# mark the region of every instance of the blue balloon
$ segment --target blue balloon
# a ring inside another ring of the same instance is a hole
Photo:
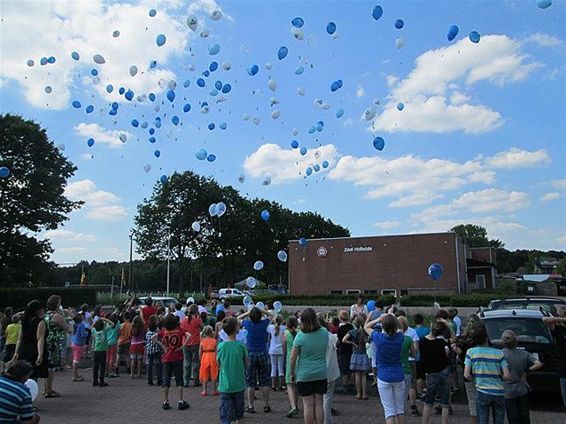
[[[175,92],[173,90],[169,90],[167,93],[167,99],[171,102],[173,102],[175,98]]]
[[[448,41],[452,41],[457,35],[459,31],[459,27],[456,25],[451,25],[448,31],[447,36]]]
[[[125,93],[125,89],[124,87],[120,87],[119,90],[119,94],[122,95]]]
[[[179,124],[179,120],[178,116],[173,116],[171,119],[173,124],[176,126]]]
[[[157,46],[161,47],[162,46],[166,43],[166,36],[163,34],[159,34],[156,38],[156,42]]]
[[[156,128],[161,128],[161,120],[157,120],[156,118],[156,122],[155,120],[154,124]],[[150,129],[150,134],[152,134],[156,131],[153,129],[154,128]]]
[[[551,6],[552,2],[552,0],[537,0],[537,6],[542,9],[545,9]]]
[[[313,171],[312,170],[309,166],[306,170],[306,175],[309,176],[311,175]]]
[[[197,85],[200,87],[205,87],[206,84],[204,79],[202,78],[198,78],[197,81]]]
[[[132,100],[134,96],[134,92],[130,90],[128,90],[125,94],[125,98],[129,101],[131,101]]]
[[[281,60],[285,58],[288,54],[288,48],[285,46],[283,46],[279,48],[278,53],[278,59]]]
[[[42,59],[41,57],[40,63],[42,66],[47,64],[48,63],[48,59],[44,57]]]
[[[320,165],[316,164],[313,166],[313,168],[315,172],[319,172],[320,170]]]
[[[76,100],[72,102],[72,105],[73,107],[79,109],[77,108],[81,108],[81,103],[78,101]]]
[[[191,105],[188,103],[186,103],[183,107],[183,111],[186,113],[190,111],[191,109]]]
[[[156,138],[152,136],[150,137],[149,137],[148,141],[153,144],[156,142]]]
[[[323,125],[319,123],[318,125],[317,123],[316,129],[318,132],[322,132],[323,128]]]
[[[308,131],[309,134],[313,134],[316,130],[315,126],[311,126]]]
[[[149,12],[149,16],[151,17],[155,17],[157,12],[156,11],[155,9],[150,9]]]
[[[270,214],[268,210],[262,210],[260,215],[263,221],[267,222],[269,220],[270,216]]]
[[[428,271],[428,275],[435,281],[439,280],[441,277],[443,273],[443,269],[441,265],[437,263],[434,263],[429,266]]]
[[[471,33],[470,31],[469,37],[470,41],[474,43],[479,43],[480,39],[480,34],[476,31],[472,31]]]
[[[205,160],[207,157],[207,151],[204,149],[199,149],[196,153],[196,155],[195,155],[198,160]]]
[[[328,169],[329,164],[330,163],[326,160],[325,159],[322,163],[322,168],[326,169],[327,167]]]
[[[304,67],[302,66],[300,66],[295,69],[295,73],[296,75],[300,75],[303,74],[304,70]]]
[[[148,127],[148,123],[145,121],[143,121],[140,125],[141,128],[144,129]]]
[[[159,158],[161,153],[160,152],[159,150],[155,150],[154,153],[155,157],[158,158]]]
[[[208,125],[208,129],[212,131],[213,130],[215,129],[215,124],[213,123],[209,123]]]
[[[155,102],[156,97],[154,93],[150,93],[148,96],[149,100],[153,102],[154,100]]]
[[[208,70],[205,70],[202,74],[203,74],[203,76],[207,77],[211,74],[210,73]]]
[[[80,55],[75,51],[74,50],[71,54],[72,59],[73,59],[77,61],[80,59]]]
[[[301,28],[304,24],[304,20],[300,17],[296,17],[291,20],[291,22],[292,26],[296,28]]]
[[[299,142],[297,140],[293,140],[291,143],[291,147],[294,149],[298,148],[299,146]]]
[[[333,35],[336,31],[337,27],[335,23],[331,21],[331,22],[328,23],[326,27],[326,30],[328,34]]]
[[[110,84],[109,83],[106,87],[106,89],[107,93],[111,93],[113,90],[113,86]]]
[[[117,110],[116,109],[112,109],[109,111],[109,115],[113,116],[117,114]]]
[[[404,109],[404,104],[401,102],[399,102],[396,107],[397,107],[398,110],[401,111]]]
[[[306,247],[308,243],[306,239],[301,237],[298,241],[300,246],[304,248]]]
[[[96,69],[91,69],[91,75],[93,76],[97,76],[98,74],[98,70]]]
[[[47,63],[54,64],[56,62],[56,58],[54,56],[50,56],[47,61],[49,62]]]
[[[343,117],[344,113],[344,109],[341,108],[336,111],[336,118],[341,119],[339,118]]]
[[[231,85],[229,84],[225,84],[222,88],[222,93],[226,94],[230,92],[231,90]]]
[[[95,142],[93,138],[89,138],[87,141],[87,145],[90,147],[92,147],[93,146]]]
[[[212,163],[213,162],[216,160],[216,156],[213,154],[209,154],[206,158],[207,161]]]
[[[116,102],[114,102],[111,104],[111,108],[115,110],[118,110],[119,106],[120,105]]]
[[[367,305],[368,312],[372,312],[375,309],[376,305],[376,301],[374,300],[370,300],[369,302],[368,300],[366,307]]]
[[[0,167],[0,178],[5,178],[9,177],[10,173],[10,169],[6,167]]]
[[[217,90],[221,90],[223,85],[221,81],[220,82],[219,80],[215,82],[215,87]]]
[[[307,148],[304,146],[303,145],[300,149],[300,153],[302,156],[306,155],[307,151]]]
[[[383,149],[385,145],[384,139],[380,137],[375,137],[373,141],[373,144],[374,148],[380,151],[383,150]]]
[[[150,128],[148,132],[149,132],[150,135],[153,135],[155,133],[155,129],[154,128]],[[155,122],[156,124],[159,122]]]
[[[168,177],[166,175],[162,175],[160,178],[161,183],[166,183],[168,181]]]
[[[258,65],[253,64],[253,65],[248,66],[247,71],[247,72],[250,76],[254,76],[258,73],[259,69]]]
[[[218,68],[218,63],[214,61],[210,63],[209,68],[210,72],[213,72],[217,70]]]
[[[134,119],[131,121],[131,125],[134,127],[138,127],[139,125],[139,121],[136,119]]]
[[[92,113],[94,111],[94,107],[93,105],[89,105],[88,107],[87,105],[86,112],[87,113]]]
[[[220,51],[220,45],[217,43],[215,43],[210,46],[209,47],[209,54],[211,55],[215,55],[219,53]]]
[[[186,80],[183,82],[183,86],[186,88],[188,88],[190,85],[190,80]]]
[[[150,60],[150,68],[152,69],[156,67],[157,66],[157,62],[156,60],[152,60],[151,62]]]
[[[402,19],[398,19],[396,20],[394,25],[396,29],[400,29],[403,28],[404,24],[404,21]]]
[[[228,127],[227,126],[226,122],[222,122],[219,124],[219,128],[223,130],[224,130]]]
[[[381,6],[378,5],[374,7],[372,11],[372,15],[375,20],[379,20],[381,18],[383,14],[383,10]]]

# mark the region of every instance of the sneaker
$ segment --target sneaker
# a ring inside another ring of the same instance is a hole
[[[165,410],[169,410],[170,408],[170,406],[168,402],[164,402],[162,406],[162,409]]]
[[[99,386],[99,383],[97,381],[93,381],[93,386]]]
[[[115,373],[111,373],[109,376],[109,378],[116,378],[119,376]]]
[[[183,401],[179,401],[178,405],[178,409],[181,410],[189,409],[190,407],[190,405],[184,399]]]
[[[414,417],[419,417],[420,415],[420,413],[417,407],[415,406],[411,406],[410,411],[410,415]]]
[[[286,415],[287,418],[291,418],[297,415],[298,415],[298,409],[295,408],[295,409],[290,410]]]
[[[109,384],[105,382],[101,382],[100,384],[99,382],[99,387],[107,387],[108,385]]]

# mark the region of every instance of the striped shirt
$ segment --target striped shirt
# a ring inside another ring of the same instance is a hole
[[[22,421],[28,421],[32,419],[34,415],[31,396],[29,389],[23,384],[0,375],[0,423],[16,423]]]
[[[156,341],[152,340],[153,336],[158,334],[159,333],[148,330],[145,336],[146,338],[146,352],[148,355],[151,354],[159,354],[163,351],[161,347]]]
[[[465,365],[470,366],[474,381],[477,390],[485,394],[497,396],[504,396],[505,392],[502,376],[502,369],[509,367],[502,350],[485,346],[479,346],[468,349],[465,359]]]

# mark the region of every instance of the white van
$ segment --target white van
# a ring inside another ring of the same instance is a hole
[[[226,299],[245,296],[245,293],[244,293],[238,289],[234,288],[222,288],[217,291],[212,292],[212,297],[215,298],[219,299],[222,301]]]

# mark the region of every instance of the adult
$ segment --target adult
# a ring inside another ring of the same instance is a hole
[[[290,365],[291,380],[296,382],[297,391],[303,403],[304,419],[305,424],[323,424],[324,420],[323,403],[323,395],[327,394],[328,374],[326,355],[328,344],[328,331],[320,326],[315,310],[307,307],[301,314],[301,332],[294,338]]]
[[[48,358],[48,364],[49,374],[46,382],[44,395],[46,398],[59,397],[59,393],[53,390],[53,383],[56,369],[61,366],[62,353],[61,348],[61,342],[66,339],[68,333],[72,331],[69,327],[65,319],[61,306],[61,296],[57,295],[51,295],[48,299],[46,304],[47,310],[45,316],[45,320],[47,327],[47,335],[45,339],[46,343]]]
[[[342,384],[344,392],[347,392],[353,385],[351,379],[350,363],[354,345],[346,343],[342,343],[343,338],[352,330],[354,329],[353,325],[349,322],[349,314],[347,310],[341,310],[339,313],[339,318],[340,322],[337,333],[338,341],[338,362],[340,371],[342,378]]]
[[[192,378],[194,387],[200,386],[199,377],[200,360],[199,357],[200,335],[203,328],[203,323],[198,312],[198,307],[196,304],[192,304],[188,310],[187,317],[183,318],[180,323],[180,326],[184,333],[188,333],[191,335],[188,340],[183,343],[183,351],[184,359],[183,366],[184,370],[183,374],[184,386],[188,387]]]
[[[255,307],[238,317],[247,333],[246,344],[249,356],[249,364],[246,373],[246,380],[248,405],[245,410],[249,413],[254,413],[255,386],[258,382],[261,389],[264,405],[264,412],[267,413],[271,411],[269,400],[270,371],[271,369],[267,347],[268,337],[267,329],[271,321],[267,311]],[[249,320],[243,320],[248,317],[249,315]]]
[[[25,360],[33,365],[33,372],[30,378],[36,380],[40,378],[47,378],[49,374],[48,369],[47,356],[45,340],[47,333],[47,326],[44,320],[45,311],[38,300],[33,300],[28,303],[23,314],[22,321],[22,329],[17,344],[15,353],[11,361]]]
[[[368,311],[367,307],[364,303],[364,298],[362,294],[358,294],[355,299],[355,303],[350,307],[350,316],[352,320],[358,315],[361,314],[368,315]]]
[[[33,373],[34,369],[29,362],[23,361],[16,361],[9,366],[5,373],[0,376],[0,420],[3,422],[26,424],[34,424],[39,422],[39,416],[35,415],[33,410],[32,401],[29,389],[24,384],[30,377]]]
[[[368,335],[370,335],[375,351],[377,363],[378,377],[378,389],[384,412],[387,424],[404,424],[405,420],[405,389],[404,374],[401,359],[401,354],[404,337],[403,333],[399,331],[399,324],[392,309],[389,313],[381,315],[378,319],[370,321],[365,324],[365,329]],[[382,331],[374,330],[374,325],[381,323]]]
[[[562,397],[564,406],[566,408],[566,306],[561,305],[558,309],[558,317],[543,317],[543,322],[549,327],[556,342],[557,348],[558,376],[559,374]]]
[[[178,317],[179,321],[185,317],[185,313],[182,309],[182,304],[178,302],[173,306],[175,306],[175,310],[173,313],[174,315]]]

